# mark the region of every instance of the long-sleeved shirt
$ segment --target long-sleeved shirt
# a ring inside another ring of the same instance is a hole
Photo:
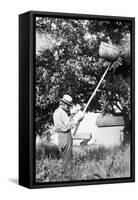
[[[60,105],[55,111],[53,115],[53,117],[55,129],[56,132],[65,132],[65,133],[69,131],[73,128],[75,127],[75,121],[70,117],[68,115],[62,108]]]

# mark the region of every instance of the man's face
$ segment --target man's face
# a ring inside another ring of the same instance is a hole
[[[72,106],[69,105],[61,101],[60,104],[60,105],[62,108],[64,110],[68,113],[70,113],[71,109]]]
[[[64,108],[68,113],[70,110],[70,106],[68,104],[64,104]]]

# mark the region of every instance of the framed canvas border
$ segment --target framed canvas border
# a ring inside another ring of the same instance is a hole
[[[29,11],[29,12],[19,15],[19,184],[26,187],[31,188],[45,188],[52,187],[75,186],[86,185],[101,184],[133,182],[135,181],[135,18],[129,17],[106,16],[81,14],[64,13],[46,12],[33,11]],[[35,86],[35,58],[36,48],[35,18],[37,17],[58,17],[62,18],[85,19],[118,20],[123,20],[131,22],[132,26],[131,43],[132,77],[131,78],[132,81],[131,88],[131,98],[132,118],[131,131],[132,129],[131,142],[131,176],[128,178],[115,178],[107,179],[78,181],[62,182],[36,183],[35,180]]]

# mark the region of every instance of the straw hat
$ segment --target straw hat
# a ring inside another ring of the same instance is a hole
[[[70,96],[66,94],[65,94],[61,100],[60,98],[60,100],[68,105],[72,106],[73,105],[72,101],[73,101],[71,96]]]

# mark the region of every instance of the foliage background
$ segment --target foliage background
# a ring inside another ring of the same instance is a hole
[[[41,135],[47,125],[48,127],[52,122],[53,111],[57,108],[59,100],[66,93],[73,97],[74,104],[79,103],[83,108],[94,90],[105,70],[111,63],[101,58],[98,52],[101,41],[117,45],[121,50],[121,56],[117,61],[113,63],[106,77],[88,109],[90,111],[99,111],[104,113],[102,114],[110,113],[114,115],[123,115],[125,122],[125,131],[127,136],[130,128],[131,112],[131,69],[130,48],[131,26],[129,22],[124,20],[120,21],[114,20],[97,20],[95,19],[91,20],[59,18],[44,18],[40,17],[36,19],[36,94],[36,134]]]

